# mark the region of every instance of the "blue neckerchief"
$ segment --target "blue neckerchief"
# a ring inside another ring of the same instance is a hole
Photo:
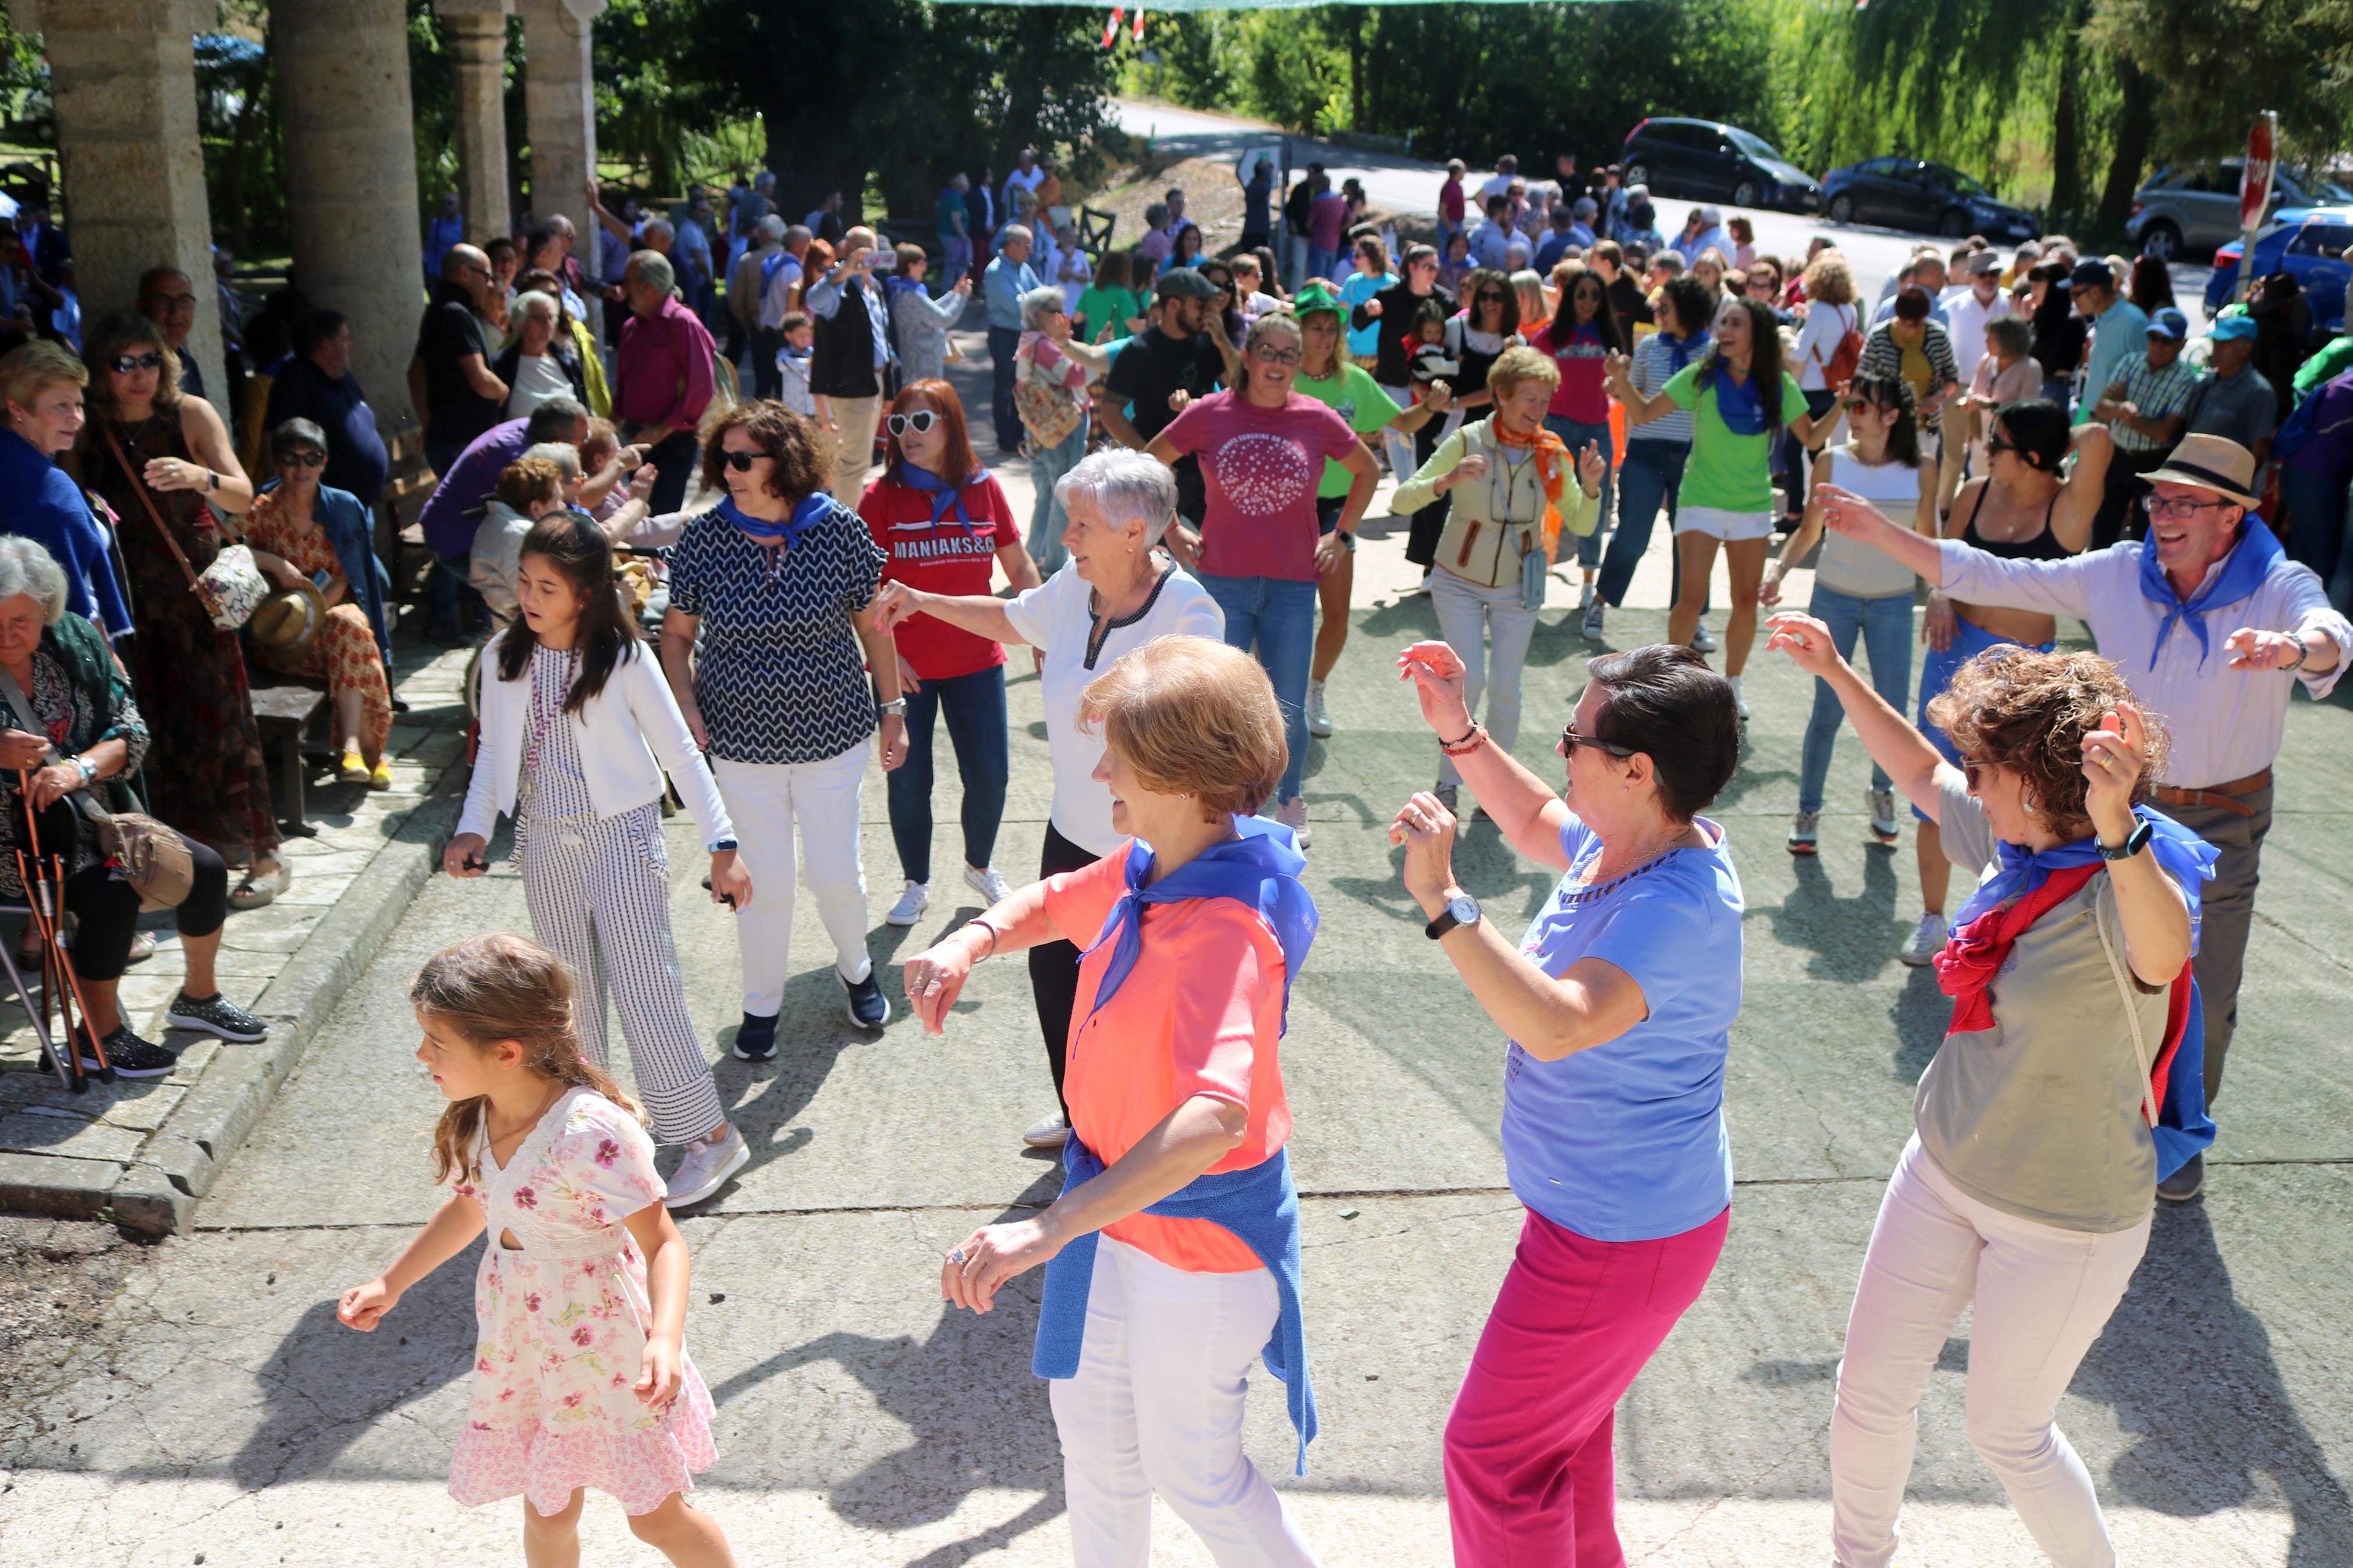
[[[2005,840],[1995,843],[2000,869],[1968,896],[1949,927],[1957,932],[1986,910],[2037,889],[2051,872],[2095,862],[2099,851],[2096,834],[2039,853]],[[2149,849],[2179,887],[2188,905],[2195,952],[2200,925],[2201,882],[2211,879],[2219,851],[2196,834],[2162,813],[2137,806],[2135,814],[2153,826]]]
[[[1689,365],[1712,342],[1712,335],[1704,330],[1685,337],[1680,338],[1662,333],[1658,334],[1659,340],[1666,346],[1671,361],[1671,374],[1677,373]]]
[[[1281,1306],[1277,1324],[1261,1355],[1269,1372],[1286,1384],[1287,1409],[1298,1436],[1296,1471],[1303,1476],[1305,1449],[1319,1426],[1306,1361],[1302,1305],[1299,1205],[1285,1151],[1280,1150],[1256,1166],[1226,1173],[1206,1173],[1141,1212],[1163,1216],[1210,1220],[1249,1246],[1274,1279]],[[1075,1377],[1081,1360],[1097,1239],[1092,1231],[1071,1242],[1046,1265],[1032,1372],[1050,1380]],[[1105,1166],[1072,1131],[1064,1144],[1065,1194],[1102,1173]]]
[[[976,474],[959,482],[953,482],[912,462],[902,462],[898,477],[902,483],[929,496],[934,528],[941,527],[950,505],[954,508],[957,521],[970,536],[977,537],[964,500],[964,489],[985,478],[985,474]]]
[[[2151,647],[2150,668],[2154,669],[2159,651],[2176,621],[2184,621],[2193,630],[2200,645],[2200,668],[2211,647],[2204,618],[2209,608],[2247,598],[2262,584],[2273,563],[2284,553],[2283,546],[2268,526],[2251,509],[2242,521],[2240,540],[2214,578],[2186,603],[2179,599],[2159,563],[2153,538],[2142,542],[2137,586],[2145,598],[2167,609]]]
[[[1766,433],[1767,426],[1763,411],[1758,379],[1753,370],[1744,380],[1736,382],[1728,368],[1720,363],[1701,373],[1701,389],[1714,386],[1718,417],[1731,434],[1750,437]]]
[[[813,493],[797,507],[790,518],[780,522],[750,517],[737,508],[732,497],[723,499],[715,510],[721,520],[764,544],[781,542],[787,550],[796,546],[800,536],[827,517],[839,505],[824,490]]]
[[[1128,892],[1116,902],[1089,953],[1109,942],[1111,949],[1089,1016],[1113,997],[1132,970],[1140,952],[1143,906],[1216,896],[1233,899],[1256,910],[1271,929],[1282,950],[1285,967],[1284,1021],[1287,1029],[1288,997],[1316,931],[1317,915],[1314,901],[1298,877],[1305,863],[1288,827],[1265,817],[1236,816],[1238,839],[1211,847],[1182,867],[1147,885],[1155,853],[1143,840],[1132,840],[1124,867]]]

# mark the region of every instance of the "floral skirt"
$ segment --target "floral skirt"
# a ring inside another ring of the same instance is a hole
[[[280,674],[327,681],[331,698],[340,698],[345,691],[357,691],[362,702],[362,734],[353,738],[363,750],[380,754],[387,742],[393,714],[388,681],[381,652],[363,609],[345,603],[329,609],[319,635],[299,657],[286,660],[257,656],[264,667]]]
[[[535,1423],[500,1427],[470,1419],[459,1437],[451,1465],[448,1491],[460,1505],[478,1506],[522,1494],[543,1518],[563,1511],[576,1489],[591,1486],[616,1498],[628,1515],[642,1515],[660,1507],[670,1495],[692,1489],[691,1475],[708,1469],[717,1459],[711,1426],[715,1408],[703,1381],[689,1363],[667,1418],[651,1431],[623,1434],[599,1431],[558,1435]]]

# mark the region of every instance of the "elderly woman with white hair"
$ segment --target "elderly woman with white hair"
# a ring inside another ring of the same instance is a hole
[[[875,598],[876,615],[885,628],[919,612],[999,643],[1026,643],[1038,649],[1053,781],[1052,804],[1041,857],[1041,879],[1081,868],[1117,848],[1124,836],[1113,826],[1111,794],[1095,774],[1104,751],[1103,737],[1080,722],[1080,699],[1088,683],[1125,654],[1163,635],[1223,636],[1224,616],[1202,584],[1155,549],[1176,519],[1176,489],[1173,471],[1142,454],[1114,447],[1082,458],[1055,486],[1058,506],[1068,518],[1062,539],[1069,563],[1039,585],[1008,600],[988,595],[944,596],[887,582]],[[1069,1026],[1078,983],[1080,949],[1071,942],[1055,940],[1028,951],[1033,990],[1058,1100],[1061,1099]],[[1034,1146],[1059,1147],[1068,1124],[1060,1111],[1027,1130],[1024,1140]]]
[[[1026,547],[1040,572],[1050,576],[1060,569],[1065,555],[1061,540],[1068,520],[1058,496],[1059,481],[1086,455],[1092,408],[1086,383],[1108,371],[1112,352],[1084,343],[1074,337],[1064,291],[1057,286],[1042,285],[1020,296],[1022,331],[1015,353],[1015,404],[1026,434],[1035,500]]]
[[[503,416],[509,419],[524,418],[543,403],[558,397],[570,397],[586,405],[589,401],[586,374],[577,347],[565,325],[560,301],[553,295],[534,289],[518,296],[510,315],[518,333],[493,362],[492,373],[510,388]]]
[[[894,274],[883,280],[890,321],[901,362],[900,384],[902,387],[924,380],[945,380],[950,330],[961,321],[973,287],[968,275],[957,277],[950,289],[934,298],[924,286],[929,259],[922,247],[910,243],[896,245]]]
[[[65,859],[65,910],[76,921],[69,950],[79,981],[79,1000],[115,1072],[125,1078],[159,1078],[173,1071],[176,1055],[134,1035],[121,1013],[116,993],[132,942],[142,895],[117,874],[75,796],[86,796],[111,812],[142,808],[130,783],[149,747],[149,731],[99,627],[66,609],[69,580],[57,561],[31,539],[0,535],[0,693],[7,710],[0,719],[0,901],[25,901],[16,855],[34,848]],[[194,871],[191,888],[174,911],[185,963],[184,984],[164,1012],[165,1024],[244,1043],[264,1038],[268,1026],[220,994],[214,969],[227,907],[227,873],[217,852],[180,834]],[[101,1067],[84,1038],[71,1043],[87,1071]]]

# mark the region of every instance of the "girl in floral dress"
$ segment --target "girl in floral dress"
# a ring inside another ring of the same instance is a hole
[[[480,1334],[469,1417],[453,1458],[449,1493],[470,1507],[522,1494],[526,1563],[576,1563],[584,1487],[594,1486],[620,1500],[633,1533],[681,1566],[732,1568],[735,1561],[717,1523],[685,1502],[692,1474],[714,1463],[710,1394],[681,1344],[691,1268],[634,1102],[583,1055],[573,1020],[573,977],[555,953],[517,935],[495,931],[456,945],[428,959],[409,990],[425,1037],[417,1053],[450,1102],[435,1131],[436,1170],[453,1194],[384,1275],[343,1295],[338,1314],[349,1327],[371,1331],[411,1286],[491,1228],[475,1289]]]

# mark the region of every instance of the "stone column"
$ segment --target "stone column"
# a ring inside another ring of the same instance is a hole
[[[64,221],[73,243],[79,288],[87,317],[135,305],[135,280],[149,268],[168,264],[188,274],[197,298],[196,320],[187,344],[201,367],[208,393],[227,416],[227,385],[210,250],[211,231],[199,137],[193,66],[193,35],[217,25],[216,6],[203,0],[8,0],[11,26],[18,34],[39,34],[49,63],[64,187]]]
[[[418,199],[404,0],[293,0],[274,5],[272,39],[295,277],[311,303],[342,310],[352,318],[354,373],[386,435],[415,422],[405,376],[424,299]]]
[[[478,243],[493,236],[510,233],[512,227],[504,100],[504,69],[509,0],[436,0],[435,11],[444,18],[446,41],[453,74],[460,202],[469,238]]]
[[[515,0],[524,24],[526,119],[532,175],[531,209],[534,221],[543,224],[554,213],[565,215],[576,228],[584,265],[593,266],[598,228],[583,187],[596,165],[596,151],[591,31],[592,21],[606,9],[607,0]]]

